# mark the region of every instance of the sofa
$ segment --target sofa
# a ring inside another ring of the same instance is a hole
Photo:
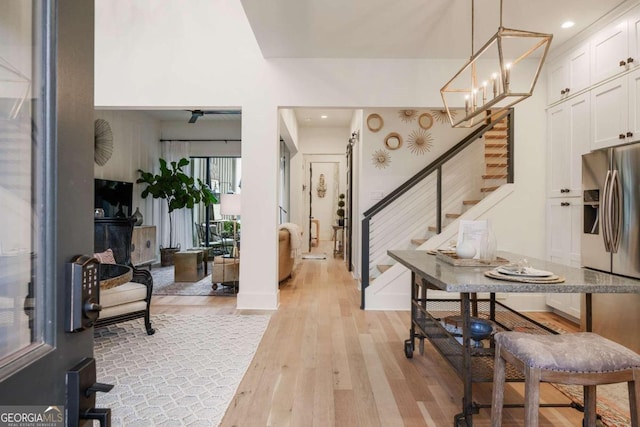
[[[296,252],[292,246],[292,239],[291,230],[287,228],[280,228],[278,233],[279,243],[278,255],[279,259],[278,274],[278,279],[280,283],[290,277],[291,277],[295,261]]]
[[[130,281],[112,288],[100,290],[99,302],[102,307],[95,325],[96,328],[138,318],[143,318],[147,334],[152,335],[156,331],[151,327],[150,314],[150,306],[153,287],[153,279],[149,271],[136,268],[131,264],[131,246],[133,229],[135,220],[131,218],[94,218],[94,257],[102,263],[112,263],[126,265],[132,268],[132,277]]]

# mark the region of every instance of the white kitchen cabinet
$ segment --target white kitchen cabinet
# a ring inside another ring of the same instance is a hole
[[[624,16],[616,20],[594,35],[591,41],[591,52],[590,57],[591,67],[591,85],[595,84],[640,65],[640,59],[638,55],[640,31],[640,14],[637,7]]]
[[[580,250],[580,243],[582,231],[582,216],[583,206],[581,198],[549,198],[547,206],[547,236],[548,256],[549,260],[556,263],[570,265],[576,267],[581,267]],[[565,294],[546,294],[546,303],[555,309],[576,318],[580,318],[580,294]]]
[[[638,96],[640,88],[640,69],[591,89],[591,150],[623,144],[637,140],[640,135],[639,119],[640,111],[639,104],[640,100]]]
[[[556,102],[589,87],[590,83],[590,47],[589,43],[585,43],[568,54],[552,62],[548,66],[548,105]]]
[[[559,104],[549,109],[547,113],[547,129],[548,133],[547,142],[547,160],[548,170],[547,177],[549,197],[581,197],[581,155],[590,151],[590,98],[589,93],[584,93]]]

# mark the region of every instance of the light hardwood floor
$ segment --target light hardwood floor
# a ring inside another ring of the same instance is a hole
[[[409,312],[360,310],[360,295],[357,286],[341,259],[332,258],[330,242],[322,242],[321,247],[328,256],[326,260],[298,260],[292,277],[280,285],[280,308],[272,313],[272,318],[255,356],[226,413],[220,426],[322,426],[453,426],[454,415],[460,412],[463,391],[460,379],[439,354],[426,341],[424,357],[417,352],[411,360],[404,356],[403,342],[408,336],[410,317]],[[236,311],[234,297],[153,297],[152,313],[171,313],[254,314],[249,311]],[[582,426],[580,412],[567,408],[543,408],[541,412],[540,426]],[[523,426],[523,409],[504,409],[503,426]],[[491,384],[475,384],[474,400],[481,403],[491,403]],[[542,400],[546,402],[569,402],[554,387],[543,385]],[[509,384],[505,403],[522,402],[522,384]],[[474,426],[490,426],[490,410],[482,409],[474,418]],[[558,323],[561,327],[571,330],[576,326],[552,314],[542,314],[539,319]]]

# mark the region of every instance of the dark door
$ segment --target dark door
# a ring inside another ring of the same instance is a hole
[[[93,250],[93,179],[94,175],[93,124],[94,4],[88,0],[14,0],[0,2],[0,169],[0,338],[0,412],[10,412],[13,406],[55,406],[64,414],[66,372],[85,358],[93,356],[93,329],[70,334],[64,331],[65,308],[67,285],[66,263],[76,254],[91,254]]]
[[[352,204],[353,196],[353,146],[356,141],[355,132],[347,145],[346,158],[347,169],[346,178],[346,214],[344,220],[344,253],[345,261],[347,265],[348,271],[352,271],[352,222],[353,202]]]

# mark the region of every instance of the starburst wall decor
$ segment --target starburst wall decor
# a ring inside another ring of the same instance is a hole
[[[390,153],[383,149],[379,149],[374,152],[372,156],[372,162],[375,167],[381,169],[385,168],[389,166],[391,162],[391,158]]]
[[[441,123],[448,123],[449,119],[446,110],[432,110],[431,113],[436,122]],[[451,111],[452,117],[455,117],[456,113],[456,111],[452,109]]]
[[[417,155],[421,155],[425,153],[430,150],[433,145],[433,138],[430,133],[420,127],[419,129],[411,131],[407,140],[409,149],[412,153]]]
[[[398,113],[399,117],[402,121],[406,123],[410,123],[413,121],[417,118],[417,110],[407,109],[405,110],[400,110]]]

